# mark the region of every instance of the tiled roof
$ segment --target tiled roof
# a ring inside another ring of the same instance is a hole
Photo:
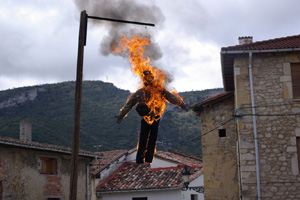
[[[71,149],[70,147],[66,147],[49,144],[36,142],[24,142],[24,141],[13,138],[5,137],[1,137],[0,135],[0,145],[14,146],[17,147],[33,149],[36,149],[44,151],[49,151],[63,153],[67,154],[71,154]],[[80,149],[79,152],[79,156],[94,157],[96,156],[94,152],[83,150]]]
[[[101,157],[102,158],[98,159],[97,160],[93,165],[93,170],[92,174],[95,175],[107,167],[114,161],[118,159],[122,156],[128,153],[128,151],[126,150],[114,150],[112,151],[98,152],[97,155],[98,153]]]
[[[126,162],[116,171],[107,179],[97,187],[97,192],[119,192],[134,191],[157,190],[164,190],[177,189],[183,186],[181,171],[183,170],[183,166],[164,168],[151,168],[149,164],[139,164]],[[197,174],[198,177],[202,174],[202,170],[201,166],[196,168],[190,168],[193,175]]]
[[[193,111],[197,113],[202,111],[203,107],[205,107],[209,105],[217,103],[233,96],[233,92],[226,92],[222,93],[213,97],[206,99],[198,103],[191,105],[190,107]]]
[[[296,36],[291,36],[279,38],[272,39],[263,41],[255,42],[253,43],[240,45],[225,47],[222,48],[221,51],[231,51],[250,50],[263,50],[282,49],[287,49],[300,48],[300,35],[294,35]]]
[[[290,36],[286,37],[278,38],[262,41],[247,44],[225,47],[221,48],[221,57],[222,73],[223,79],[224,91],[234,91],[234,75],[233,68],[235,56],[239,56],[241,54],[250,53],[248,52],[256,53],[277,52],[300,51],[300,35],[296,35],[294,36]]]
[[[202,161],[201,157],[185,153],[174,150],[170,150],[166,152],[160,151],[156,152],[155,157],[159,157],[167,160],[175,162],[179,164],[192,167],[193,166],[202,166]]]

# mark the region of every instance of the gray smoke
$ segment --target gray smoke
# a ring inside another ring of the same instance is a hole
[[[161,11],[157,6],[151,5],[143,5],[133,0],[74,0],[80,11],[85,10],[89,16],[94,16],[108,18],[118,19],[130,21],[135,21],[155,24],[155,29],[156,29],[163,25],[164,17]],[[132,27],[140,25],[131,25],[122,23],[114,22],[109,22],[101,20],[93,20],[88,21],[97,25],[105,26],[108,31],[108,35],[103,38],[100,45],[100,52],[104,55],[108,56],[111,52],[110,49],[111,45],[116,43],[121,35],[125,35],[129,36],[133,32],[139,35],[143,35],[150,38],[150,45],[148,45],[145,52],[148,57],[152,60],[156,60],[162,57],[162,52],[159,45],[154,41],[154,33],[150,31],[143,29],[143,31],[140,29],[136,29],[132,31]]]

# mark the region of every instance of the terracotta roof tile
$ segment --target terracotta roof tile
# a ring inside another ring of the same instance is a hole
[[[230,51],[249,50],[262,50],[281,49],[285,49],[300,48],[300,35],[294,35],[296,36],[291,36],[279,38],[272,39],[263,41],[255,42],[253,43],[240,45],[225,47],[222,48],[221,51]]]
[[[204,106],[210,105],[221,101],[225,99],[229,98],[233,96],[233,92],[225,92],[223,93],[222,93],[213,97],[206,99],[198,103],[191,105],[190,108],[195,112],[200,112]]]
[[[151,190],[172,189],[179,188],[183,185],[181,173],[183,166],[164,168],[153,168],[152,170],[149,164],[141,164],[129,163],[125,163],[107,179],[97,187],[97,192],[118,192],[122,191],[143,190]],[[194,167],[189,169],[191,169],[191,173],[198,176],[202,174],[202,167]]]
[[[181,152],[174,150],[170,150],[167,152],[160,151],[156,152],[155,157],[159,157],[164,159],[178,163],[178,164],[192,167],[193,166],[202,166],[202,161],[201,157],[194,155]]]
[[[0,136],[0,145],[6,145],[19,147],[23,148],[36,149],[44,151],[49,151],[62,153],[71,154],[71,150],[73,150],[69,147],[66,147],[49,144],[45,143],[33,142],[24,142],[24,141],[13,138],[8,137],[4,137]],[[80,149],[79,151],[79,155],[81,156],[94,157],[97,155],[93,152]]]
[[[119,158],[124,155],[128,153],[128,151],[126,150],[114,150],[112,151],[98,152],[96,153],[102,157],[95,162],[94,162],[93,166],[93,170],[92,174],[95,175],[110,165],[111,163]]]

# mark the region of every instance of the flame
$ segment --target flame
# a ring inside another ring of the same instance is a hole
[[[125,55],[129,56],[129,61],[132,66],[131,71],[140,77],[142,83],[142,87],[145,87],[145,91],[144,98],[147,98],[147,101],[145,102],[150,109],[150,114],[143,117],[148,124],[152,124],[155,120],[157,121],[163,113],[166,107],[165,101],[166,101],[162,93],[164,86],[164,82],[167,77],[166,73],[156,67],[153,67],[149,57],[145,57],[144,55],[146,47],[150,42],[149,38],[137,36],[133,36],[132,38],[128,38],[124,35],[119,38],[119,42],[111,46],[111,51],[115,54],[121,55]],[[147,84],[149,81],[149,76],[150,75],[146,76],[142,73],[145,71],[150,71],[153,75],[151,78],[151,85]],[[174,91],[172,93],[181,99],[181,97]]]

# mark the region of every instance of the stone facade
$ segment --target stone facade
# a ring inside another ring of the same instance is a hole
[[[239,195],[238,184],[238,169],[236,147],[236,135],[235,122],[233,119],[232,121],[207,134],[202,136],[203,167],[205,194],[205,199],[221,200],[222,199],[231,199],[233,200],[238,199]],[[200,114],[202,127],[202,134],[211,130],[218,126],[223,122],[231,119],[234,109],[234,98],[232,96],[223,101],[210,106],[205,107]],[[226,137],[220,137],[219,135],[219,130],[226,130]]]
[[[294,114],[300,114],[300,101],[293,99],[290,63],[300,62],[300,53],[292,52],[283,52],[281,53],[259,53],[253,54],[252,63],[255,109],[256,117],[258,144],[261,192],[262,199],[300,199],[300,181],[296,142],[296,136],[300,135],[300,116]],[[242,195],[244,200],[257,199],[257,181],[253,129],[253,121],[251,103],[251,99],[249,75],[249,54],[241,54],[240,56],[236,56],[234,60],[235,103],[235,109],[239,109],[239,114],[246,115],[238,119],[237,127],[239,138],[240,148],[239,153],[240,163],[241,185]]]
[[[0,184],[3,197],[9,197],[12,199],[38,199],[45,200],[49,198],[60,199],[69,199],[69,191],[70,171],[71,155],[65,154],[58,152],[45,151],[27,148],[22,148],[15,146],[0,145]],[[79,156],[78,177],[78,182],[77,199],[86,199],[86,182],[87,164],[91,162],[94,158]],[[46,158],[56,159],[55,167],[55,174],[45,174],[41,173],[41,169],[39,166],[39,162],[40,158]]]

